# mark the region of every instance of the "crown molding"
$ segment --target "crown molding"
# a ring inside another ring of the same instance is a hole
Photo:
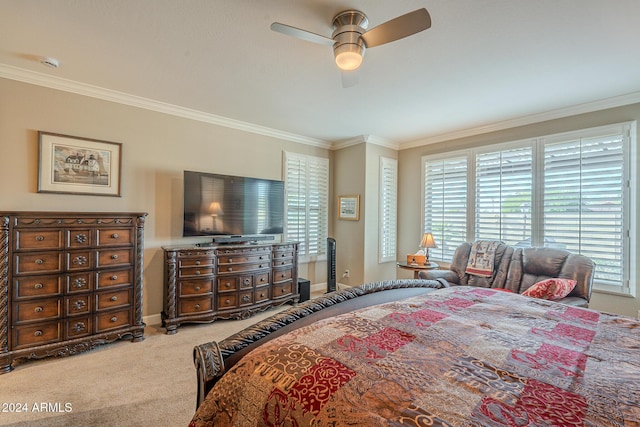
[[[433,136],[399,144],[399,150],[411,148],[483,134],[542,122],[557,119],[633,104],[640,102],[640,92],[634,92],[629,94],[604,99],[568,107],[511,119],[486,125]]]
[[[346,140],[335,142],[331,147],[332,150],[337,150],[362,143],[368,143],[377,145],[396,150],[399,150],[399,144],[393,141],[388,140],[383,138],[371,135],[362,135]]]
[[[327,149],[331,149],[332,143],[324,140],[299,135],[220,116],[178,106],[150,99],[103,88],[12,66],[0,63],[0,77],[49,88],[117,103],[207,123],[261,135]]]

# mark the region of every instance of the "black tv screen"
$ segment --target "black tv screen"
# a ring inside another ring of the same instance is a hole
[[[281,234],[283,230],[284,214],[284,181],[189,171],[184,171],[184,211],[183,236],[252,235]]]

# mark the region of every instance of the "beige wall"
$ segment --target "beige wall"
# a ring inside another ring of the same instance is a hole
[[[282,164],[283,150],[331,158],[332,152],[324,149],[137,108],[0,78],[0,202],[0,211],[30,210],[49,211],[110,211],[149,212],[145,229],[145,258],[143,316],[156,316],[161,312],[163,303],[163,245],[200,242],[207,238],[182,238],[182,174],[184,169],[282,180]],[[122,197],[49,194],[37,192],[38,130],[122,143]],[[326,282],[326,263],[301,264],[300,275],[314,282]]]
[[[336,274],[338,282],[351,286],[355,286],[364,283],[364,257],[363,247],[365,242],[363,208],[365,201],[365,175],[366,143],[360,143],[336,151],[334,155],[333,190],[337,201],[338,196],[353,195],[360,195],[360,217],[359,221],[337,219],[338,206],[336,201],[335,207],[331,214],[334,219],[333,236],[336,240]],[[350,278],[342,277],[346,269],[350,270]]]
[[[512,141],[610,124],[636,120],[640,120],[640,103],[628,106],[609,109],[593,113],[579,115],[475,136],[402,150],[399,154],[399,186],[402,190],[399,196],[399,253],[415,251],[420,234],[421,214],[421,156],[495,143]],[[593,292],[590,308],[636,317],[640,308],[640,299]],[[632,260],[633,273],[631,286],[637,290],[639,272],[635,266],[636,262]],[[638,217],[631,226],[632,234],[638,237]],[[637,256],[640,249],[640,239],[636,238],[636,247],[632,248],[632,254]],[[635,212],[640,212],[640,198],[636,196]],[[638,169],[640,165],[636,149],[636,157],[632,160]],[[640,183],[636,181],[636,188],[640,188]],[[636,134],[636,145],[638,139]]]

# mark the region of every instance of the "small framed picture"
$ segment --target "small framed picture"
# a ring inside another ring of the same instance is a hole
[[[120,197],[121,157],[122,144],[117,143],[45,132],[39,132],[38,192],[74,194],[112,196]]]
[[[359,221],[359,195],[349,195],[347,196],[339,196],[338,205],[339,206],[338,219],[349,220]]]

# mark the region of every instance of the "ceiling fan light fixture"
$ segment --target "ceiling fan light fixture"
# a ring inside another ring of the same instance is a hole
[[[337,47],[334,51],[336,64],[341,70],[350,71],[359,68],[362,63],[363,59],[364,47],[354,44],[344,44]]]

